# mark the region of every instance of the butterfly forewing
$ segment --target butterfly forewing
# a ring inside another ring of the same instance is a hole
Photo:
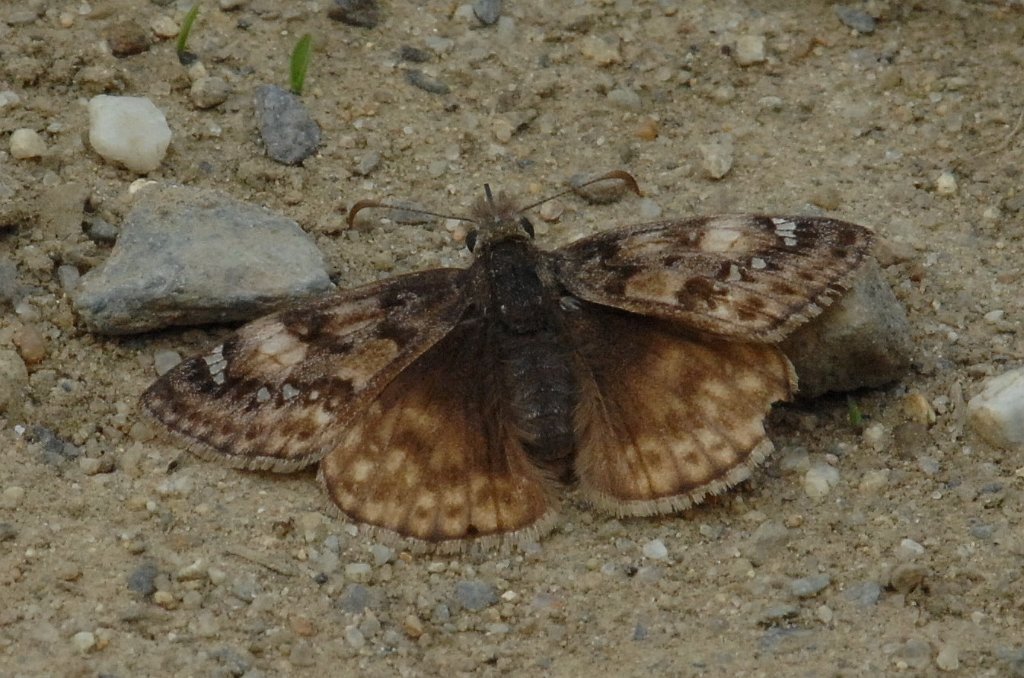
[[[678,322],[694,330],[740,340],[777,342],[840,296],[870,247],[871,233],[862,227],[833,219],[813,217],[773,217],[753,215],[728,215],[646,224],[609,231],[576,241],[558,251],[557,275],[562,285],[580,299]]]
[[[185,360],[151,386],[141,398],[145,407],[170,429],[199,444],[194,451],[210,453],[236,467],[286,471],[312,464],[337,445],[346,428],[392,379],[456,325],[467,303],[461,283],[466,273],[463,269],[438,269],[395,278],[322,298],[254,321],[206,353]]]

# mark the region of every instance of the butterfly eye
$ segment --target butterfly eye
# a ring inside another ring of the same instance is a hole
[[[535,232],[534,227],[532,223],[526,216],[520,218],[520,225],[523,229],[530,237],[532,240],[535,236]]]
[[[465,242],[467,249],[472,253],[477,243],[478,231],[474,229],[468,232],[465,237]]]

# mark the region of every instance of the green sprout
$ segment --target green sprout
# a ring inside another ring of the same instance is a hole
[[[290,63],[290,87],[292,92],[296,95],[301,96],[308,67],[311,58],[312,42],[312,37],[308,34],[304,34],[296,44],[292,53]]]
[[[196,2],[191,8],[184,18],[178,36],[176,47],[179,60],[183,65],[187,65],[191,63],[196,59],[196,55],[188,51],[187,46],[188,40],[194,23],[198,15],[199,11],[200,3]]]
[[[850,425],[856,429],[863,427],[864,416],[861,410],[855,401],[851,398],[847,396],[848,418]]]

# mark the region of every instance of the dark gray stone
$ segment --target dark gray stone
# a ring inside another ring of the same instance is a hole
[[[405,72],[406,79],[410,84],[429,93],[443,95],[448,94],[451,89],[445,83],[418,70],[410,69]]]
[[[498,597],[495,588],[491,585],[478,580],[461,580],[455,584],[455,598],[464,609],[475,611],[481,610],[497,603]]]
[[[799,397],[812,398],[828,392],[845,392],[867,387],[877,387],[899,379],[910,367],[913,347],[908,320],[904,309],[883,277],[876,262],[869,259],[847,293],[823,313],[796,331],[782,343],[781,347],[795,367],[799,380]]]
[[[840,5],[835,8],[836,15],[843,24],[863,34],[870,34],[874,32],[876,28],[876,20],[862,9],[856,7]]]
[[[882,594],[882,587],[878,582],[869,580],[853,584],[847,587],[843,593],[844,598],[858,605],[866,607],[877,604]]]
[[[332,19],[352,26],[366,28],[373,28],[378,25],[382,17],[381,9],[376,0],[335,0],[333,5],[328,10],[328,17]]]
[[[254,105],[260,134],[270,158],[279,163],[290,165],[297,165],[317,151],[321,140],[321,129],[311,117],[299,97],[275,85],[265,85],[257,88],[254,97]]]
[[[155,564],[151,563],[145,563],[134,570],[128,577],[128,588],[133,591],[145,597],[151,597],[157,590],[155,582],[156,577],[159,575],[159,571]]]
[[[488,26],[497,23],[502,13],[502,0],[473,0],[472,7],[475,16],[481,23]]]
[[[310,237],[293,221],[214,191],[175,186],[146,188],[124,223],[116,244],[104,265],[83,276],[72,297],[82,322],[91,330],[106,334],[130,334],[172,326],[241,321],[263,315],[289,302],[326,292],[332,288],[321,254]]]

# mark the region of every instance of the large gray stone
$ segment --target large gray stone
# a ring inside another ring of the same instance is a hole
[[[170,326],[239,321],[262,315],[291,301],[328,291],[332,288],[320,251],[296,222],[219,193],[179,186],[157,186],[145,189],[125,221],[111,255],[103,266],[84,275],[72,298],[83,323],[92,331],[109,334],[124,334],[148,331]]]
[[[899,379],[909,369],[913,347],[906,312],[883,277],[874,259],[869,259],[847,293],[821,315],[799,329],[782,343],[781,347],[795,367],[799,380],[799,397],[812,398],[828,392],[843,392],[869,387],[877,387]]]

